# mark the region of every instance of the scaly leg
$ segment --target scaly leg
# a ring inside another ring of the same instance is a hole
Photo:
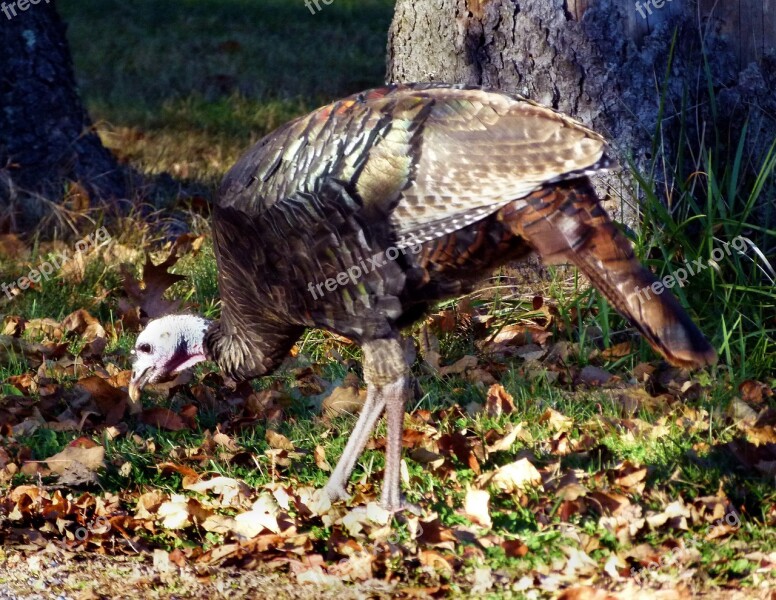
[[[385,408],[385,402],[383,395],[376,385],[368,384],[367,398],[355,427],[350,436],[342,455],[329,479],[325,488],[331,500],[347,500],[349,496],[346,490],[347,483],[355,465]]]
[[[381,393],[386,405],[387,435],[385,470],[381,501],[382,507],[393,512],[404,507],[400,489],[401,456],[402,452],[403,426],[405,411],[405,400],[407,395],[409,379],[406,375],[382,387]]]
[[[364,358],[364,377],[367,382],[379,386],[379,392],[386,408],[387,434],[385,470],[381,502],[384,508],[394,511],[402,508],[402,500],[400,490],[400,475],[405,402],[408,390],[409,373],[408,358],[404,353],[400,339],[396,335],[392,337],[370,340],[363,344]]]

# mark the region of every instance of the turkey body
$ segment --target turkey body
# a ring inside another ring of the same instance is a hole
[[[670,293],[644,298],[638,292],[650,286],[655,278],[635,260],[630,245],[602,210],[587,175],[611,165],[603,138],[578,123],[551,110],[507,94],[442,85],[418,84],[371,90],[331,104],[281,127],[251,148],[226,175],[212,218],[223,314],[205,335],[208,354],[231,376],[240,380],[264,375],[276,368],[306,327],[321,327],[350,338],[363,346],[368,397],[359,422],[327,488],[332,498],[343,497],[348,475],[385,406],[389,429],[383,503],[391,509],[399,506],[398,464],[408,369],[397,341],[400,329],[421,317],[436,300],[464,293],[496,267],[536,251],[548,263],[573,262],[655,348],[674,364],[697,367],[715,361],[714,351]]]

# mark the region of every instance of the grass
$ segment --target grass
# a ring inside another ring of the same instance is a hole
[[[92,117],[107,145],[145,173],[168,172],[182,180],[193,179],[213,185],[250,144],[285,122],[335,98],[381,84],[384,78],[385,35],[392,15],[392,2],[385,0],[338,0],[314,15],[300,1],[196,0],[162,4],[148,0],[139,0],[129,4],[115,0],[62,1],[59,7],[68,23],[79,83]]]
[[[526,454],[535,464],[590,475],[594,491],[608,490],[608,474],[625,461],[649,466],[645,492],[632,498],[643,510],[659,508],[666,501],[714,496],[721,488],[745,516],[731,543],[700,542],[701,566],[713,583],[755,586],[754,565],[743,555],[756,550],[773,552],[773,481],[740,468],[723,449],[743,434],[724,412],[745,379],[762,379],[773,388],[776,369],[776,295],[766,259],[776,243],[759,199],[774,194],[774,152],[756,167],[757,177],[746,177],[745,137],[724,169],[718,148],[709,148],[693,162],[675,165],[676,185],[667,209],[656,196],[654,173],[635,173],[645,197],[645,225],[634,239],[638,253],[661,277],[696,259],[708,263],[715,248],[740,236],[746,237],[747,251],[726,255],[675,291],[720,352],[724,367],[698,378],[702,392],[688,403],[638,402],[636,415],[627,414],[617,391],[580,386],[567,376],[587,364],[601,365],[627,381],[636,365],[655,358],[642,342],[631,353],[605,363],[595,353],[630,336],[626,325],[588,286],[566,271],[555,271],[548,291],[553,300],[557,340],[571,339],[579,349],[558,381],[513,359],[490,357],[518,410],[507,416],[472,415],[456,408],[484,402],[487,387],[456,377],[436,377],[415,366],[423,392],[411,408],[432,411],[440,435],[464,432],[477,440],[522,424],[530,436],[481,464],[488,471]],[[105,142],[146,175],[165,172],[211,189],[244,148],[279,124],[326,101],[382,82],[385,35],[393,7],[388,1],[338,0],[312,16],[300,1],[195,1],[172,3],[67,0],[59,5],[66,18],[82,94]],[[316,401],[299,392],[293,371],[287,369],[257,383],[255,388],[278,387],[289,405],[286,419],[274,425],[259,421],[230,435],[255,461],[245,464],[213,456],[194,467],[201,473],[219,473],[259,487],[279,478],[320,488],[327,478],[312,456],[320,445],[333,466],[354,423],[349,416],[325,422],[310,407]],[[487,565],[516,579],[533,568],[546,568],[563,556],[564,527],[597,541],[590,555],[603,564],[608,557],[631,550],[588,513],[562,520],[563,499],[529,495],[521,500],[492,491],[493,529],[507,539],[520,539],[530,550],[524,558],[509,557],[498,543],[485,550]],[[105,445],[108,466],[100,481],[103,491],[123,496],[150,489],[182,493],[182,475],[159,471],[161,462],[178,463],[188,450],[200,447],[216,428],[243,414],[225,404],[201,405],[195,429],[171,433],[132,421],[131,432],[112,441],[95,431],[91,436]],[[115,322],[121,285],[117,264],[126,260],[138,268],[143,256],[129,253],[121,259],[100,255],[77,280],[52,279],[1,308],[5,314],[58,320],[76,309],[86,308],[103,323]],[[455,481],[439,476],[427,466],[408,459],[409,499],[434,509],[448,528],[468,522],[461,512],[466,485],[477,478],[470,466],[453,457]],[[188,277],[171,291],[211,318],[219,315],[215,260],[209,240],[198,254],[185,256],[174,269]],[[299,353],[327,383],[341,380],[360,353],[320,332],[308,332],[298,344]],[[508,325],[537,319],[530,297],[505,285],[495,278],[493,290],[476,298],[475,307]],[[152,227],[135,214],[111,232],[116,243],[129,250],[151,248],[161,257],[170,232]],[[53,455],[80,434],[41,429],[14,440],[38,460]],[[597,444],[588,452],[564,456],[556,448],[560,434],[541,418],[550,407],[573,420],[567,438],[578,441],[593,435]],[[207,548],[224,541],[218,534],[195,531],[179,534],[161,529],[144,540],[152,547],[174,548],[200,544]],[[472,328],[459,327],[439,339],[446,364],[478,352]],[[283,467],[274,464],[265,435],[270,426],[291,440],[301,455]],[[7,402],[20,400],[8,378],[32,371],[25,358],[14,355],[0,365],[0,379]],[[360,459],[352,480],[371,481],[383,467],[383,451],[369,449]],[[698,536],[698,531],[657,530],[634,541],[660,549],[677,539]],[[107,349],[109,359],[125,369],[134,335],[118,332]],[[11,277],[22,276],[47,250],[38,243],[25,263],[1,257],[0,269]],[[160,403],[175,410],[200,400],[186,387]],[[453,550],[469,574],[481,564],[460,545]],[[319,549],[332,536],[332,528],[322,523],[313,527]],[[197,379],[216,396],[219,386],[203,376],[212,366],[198,368]],[[193,231],[208,232],[203,218],[185,215]],[[70,390],[77,377],[57,375],[56,383]],[[407,581],[426,582],[420,569],[407,575]],[[402,541],[411,540],[403,524],[396,522]],[[18,473],[11,484],[30,482]],[[453,299],[439,308],[457,310]]]

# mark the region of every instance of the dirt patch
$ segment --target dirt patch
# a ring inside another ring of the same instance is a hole
[[[147,600],[161,598],[227,598],[231,599],[260,598],[306,600],[380,598],[391,598],[394,586],[377,580],[356,584],[329,581],[326,585],[300,584],[293,575],[231,568],[219,568],[201,575],[189,567],[180,567],[170,564],[154,564],[153,556],[111,557],[89,554],[71,554],[55,548],[32,552],[3,548],[0,552],[0,600],[94,600],[106,598],[130,598]]]

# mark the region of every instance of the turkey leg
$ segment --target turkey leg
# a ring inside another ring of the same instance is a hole
[[[387,510],[396,511],[404,507],[400,489],[401,458],[403,435],[403,426],[405,411],[405,400],[407,395],[409,379],[406,375],[382,388],[381,393],[386,405],[387,436],[385,465],[381,504]]]
[[[354,467],[375,427],[378,420],[382,414],[386,403],[383,395],[376,385],[368,384],[366,403],[362,407],[360,416],[350,436],[342,455],[329,479],[325,488],[331,501],[349,499],[346,489],[347,484]]]

